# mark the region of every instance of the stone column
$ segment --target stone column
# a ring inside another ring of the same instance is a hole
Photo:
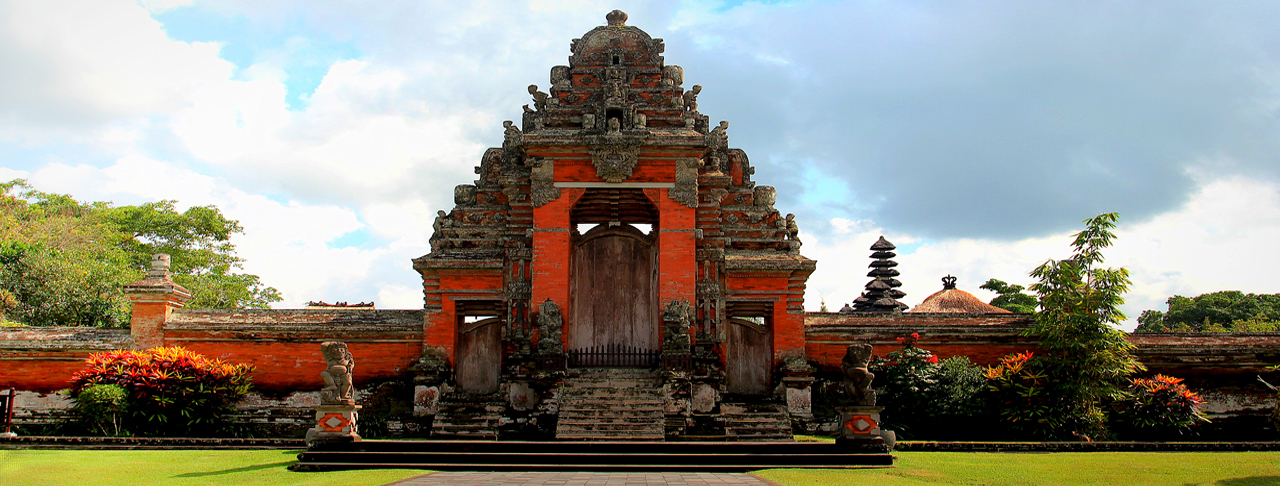
[[[183,307],[185,302],[192,296],[189,291],[173,281],[170,269],[170,256],[166,254],[155,254],[151,262],[151,267],[145,278],[125,286],[122,290],[132,303],[131,332],[135,349],[147,349],[164,345],[164,326],[173,310]]]

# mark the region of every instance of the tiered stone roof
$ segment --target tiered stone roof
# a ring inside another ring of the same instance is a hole
[[[853,302],[853,311],[860,312],[890,312],[907,310],[908,306],[896,300],[905,297],[905,293],[897,289],[903,284],[895,278],[901,274],[895,269],[897,263],[890,259],[896,257],[895,246],[882,236],[870,248],[873,252],[870,257],[874,260],[869,266],[872,270],[866,276],[874,278],[865,287],[864,293]]]

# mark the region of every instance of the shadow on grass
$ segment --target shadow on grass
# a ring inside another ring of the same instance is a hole
[[[218,471],[202,472],[196,472],[176,475],[173,477],[182,478],[189,478],[213,476],[255,471],[259,470],[277,468],[285,468],[297,461],[284,461],[275,463],[255,465]],[[1240,483],[1243,484],[1255,484],[1253,483]]]
[[[1280,476],[1254,476],[1252,477],[1235,478],[1220,480],[1214,484],[1221,486],[1280,486]]]

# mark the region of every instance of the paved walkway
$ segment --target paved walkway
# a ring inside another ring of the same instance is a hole
[[[634,473],[546,472],[438,472],[391,483],[396,486],[595,486],[771,486],[775,484],[744,473]]]

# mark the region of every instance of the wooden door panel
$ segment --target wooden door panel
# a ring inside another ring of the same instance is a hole
[[[460,326],[457,351],[457,383],[460,390],[467,393],[487,394],[497,392],[502,354],[501,332],[502,328],[501,319],[492,318]]]
[[[758,395],[768,394],[771,382],[772,360],[771,332],[767,327],[739,319],[729,319],[726,348],[726,391],[731,394]]]
[[[573,275],[573,318],[570,333],[570,348],[583,348],[605,345],[635,346],[643,349],[657,349],[659,345],[658,327],[659,317],[656,295],[656,260],[655,249],[648,237],[631,226],[610,228],[596,228],[584,235],[575,247]]]

